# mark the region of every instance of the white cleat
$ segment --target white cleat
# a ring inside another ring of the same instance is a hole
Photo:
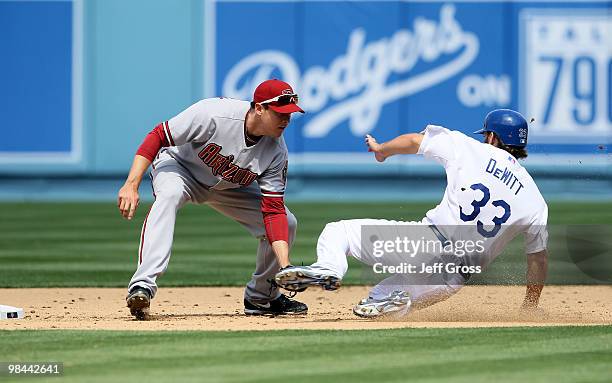
[[[389,296],[382,299],[367,298],[360,301],[353,309],[353,313],[359,317],[368,318],[375,318],[384,317],[399,318],[409,312],[411,304],[411,300],[409,295],[407,292],[399,291],[394,291]]]
[[[290,266],[278,272],[275,277],[275,281],[277,285],[287,290],[300,292],[311,286],[320,286],[330,291],[337,290],[340,286],[342,280],[330,271],[322,269],[313,268],[309,266]]]

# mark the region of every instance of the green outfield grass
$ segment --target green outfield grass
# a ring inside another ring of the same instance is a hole
[[[138,245],[141,225],[149,206],[142,205],[133,221],[122,220],[114,203],[0,203],[0,287],[91,286],[125,286],[136,268]],[[173,254],[168,271],[159,281],[161,286],[242,285],[247,282],[254,267],[256,242],[240,225],[224,217],[207,207],[189,205],[180,211],[176,227]],[[341,219],[369,217],[408,220],[419,220],[436,203],[384,203],[380,204],[358,203],[298,203],[289,205],[299,220],[298,235],[292,254],[294,264],[309,264],[314,261],[316,240],[326,223]],[[551,224],[612,224],[612,203],[550,203],[549,219]],[[474,279],[471,283],[521,283],[524,273],[524,257],[517,242],[480,277]],[[560,249],[551,249],[551,271],[549,281],[553,283],[590,283],[595,282],[582,274]],[[363,268],[355,262],[351,262],[351,268],[345,280],[345,284],[361,284],[368,281]]]
[[[100,331],[0,331],[2,361],[55,361],[64,363],[64,376],[46,381],[77,382],[171,381],[178,382],[334,382],[468,382],[608,382],[612,372],[612,328],[608,326],[596,327],[501,328],[479,329],[411,329],[355,331],[202,332],[122,332]],[[11,381],[24,381],[20,378]]]

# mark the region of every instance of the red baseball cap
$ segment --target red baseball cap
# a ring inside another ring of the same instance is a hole
[[[291,86],[287,83],[277,79],[271,79],[265,81],[258,85],[254,92],[253,99],[254,102],[268,105],[273,110],[279,113],[288,113],[299,112],[304,113],[304,111],[297,105],[298,97],[294,92]]]

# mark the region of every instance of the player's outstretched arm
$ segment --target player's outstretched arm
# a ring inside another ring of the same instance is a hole
[[[373,152],[377,161],[382,162],[389,157],[396,154],[416,154],[420,147],[424,135],[417,133],[412,133],[401,135],[385,143],[379,144],[374,137],[370,135],[366,135],[365,142],[368,147],[368,151]]]
[[[139,196],[138,189],[144,174],[152,162],[148,159],[140,155],[136,155],[125,183],[119,191],[118,196],[118,207],[122,216],[130,220],[132,219],[139,204]]]
[[[547,261],[548,255],[546,250],[545,250],[527,255],[527,276],[526,274],[527,284],[526,294],[522,306],[523,309],[532,309],[537,307],[547,274]]]

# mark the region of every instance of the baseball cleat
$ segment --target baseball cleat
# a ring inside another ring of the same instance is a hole
[[[359,317],[368,318],[386,317],[386,316],[398,318],[408,313],[411,305],[411,300],[409,295],[407,292],[399,291],[394,291],[389,296],[382,299],[376,299],[369,297],[360,301],[353,309],[353,313]]]
[[[311,286],[320,286],[329,291],[337,290],[340,286],[342,280],[330,271],[323,269],[314,268],[307,266],[292,266],[281,270],[276,274],[275,281],[277,285],[287,290],[300,292]]]
[[[136,287],[129,293],[126,299],[127,306],[130,310],[131,315],[135,317],[138,320],[145,320],[149,319],[150,315],[150,304],[151,296],[150,292],[146,289],[140,287]]]
[[[290,299],[284,295],[280,295],[280,297],[272,301],[264,303],[257,303],[244,299],[244,311],[246,315],[268,315],[272,316],[279,315],[287,315],[306,314],[308,309],[307,305],[298,301]]]

